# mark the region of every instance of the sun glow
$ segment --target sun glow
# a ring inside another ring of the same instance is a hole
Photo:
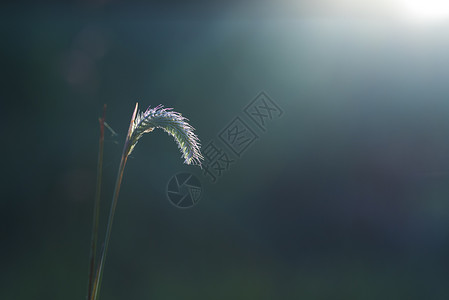
[[[439,22],[449,20],[449,0],[399,0],[406,17],[414,21],[423,22]]]

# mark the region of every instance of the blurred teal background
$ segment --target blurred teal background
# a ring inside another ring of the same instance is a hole
[[[175,142],[160,129],[142,138],[128,162],[117,210],[100,299],[448,299],[449,295],[449,53],[449,23],[422,24],[400,20],[383,13],[342,13],[343,9],[325,9],[331,1],[321,1],[323,7],[282,1],[279,5],[248,3],[209,4],[200,2],[189,5],[128,4],[111,1],[83,2],[69,4],[4,5],[0,11],[1,56],[2,172],[0,272],[0,299],[83,299],[86,293],[91,220],[94,194],[99,130],[98,121],[104,102],[108,105],[106,119],[119,137],[106,136],[101,222],[105,224],[125,134],[136,100],[143,109],[163,103],[189,118],[203,144],[218,137],[218,133],[236,116],[244,116],[243,108],[263,90],[285,111],[283,115],[268,124],[266,133],[251,125],[260,137],[214,185],[204,177],[198,167],[183,165]],[[194,173],[201,179],[204,190],[199,204],[183,211],[171,205],[165,195],[167,182],[175,173],[184,171]]]

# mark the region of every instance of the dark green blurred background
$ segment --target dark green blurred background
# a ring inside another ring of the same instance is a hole
[[[84,299],[86,290],[91,219],[94,196],[99,129],[98,120],[105,102],[108,106],[106,119],[119,137],[106,136],[102,220],[105,224],[123,141],[136,100],[142,107],[165,104],[189,118],[203,144],[217,138],[219,132],[236,116],[244,116],[243,108],[263,90],[284,110],[283,116],[269,123],[265,133],[253,126],[260,137],[214,185],[204,177],[198,167],[184,165],[173,139],[160,130],[142,138],[128,163],[119,200],[100,299],[449,299],[449,42],[449,23],[425,24],[397,20],[388,14],[325,9],[329,1],[322,1],[322,8],[285,0],[276,5],[232,2],[227,4],[196,3],[191,5],[125,4],[112,1],[82,2],[65,5],[4,5],[0,11],[2,174],[0,268],[0,299]],[[171,205],[164,194],[168,180],[175,174],[182,171],[195,173],[202,181],[204,191],[197,206],[182,210]]]

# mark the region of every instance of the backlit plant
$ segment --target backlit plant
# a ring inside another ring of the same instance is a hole
[[[188,124],[188,120],[179,113],[175,112],[170,108],[164,108],[160,105],[153,108],[149,108],[144,112],[138,112],[138,103],[136,103],[124,145],[118,172],[111,206],[106,231],[103,248],[100,254],[98,265],[96,262],[97,243],[98,237],[99,207],[101,188],[103,152],[104,138],[105,112],[106,106],[104,107],[103,116],[100,120],[100,133],[99,150],[97,170],[97,185],[94,208],[89,273],[89,279],[87,297],[88,300],[98,300],[99,293],[111,231],[114,216],[123,175],[127,160],[140,138],[146,133],[152,132],[156,128],[161,128],[170,135],[173,136],[180,150],[186,164],[201,165],[202,156],[200,150],[200,145],[198,137],[194,133],[194,128]]]

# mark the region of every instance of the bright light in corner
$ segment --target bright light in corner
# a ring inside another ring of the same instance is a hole
[[[401,0],[401,3],[405,12],[408,17],[413,19],[413,20],[425,22],[432,22],[448,20],[449,18],[449,0]]]

